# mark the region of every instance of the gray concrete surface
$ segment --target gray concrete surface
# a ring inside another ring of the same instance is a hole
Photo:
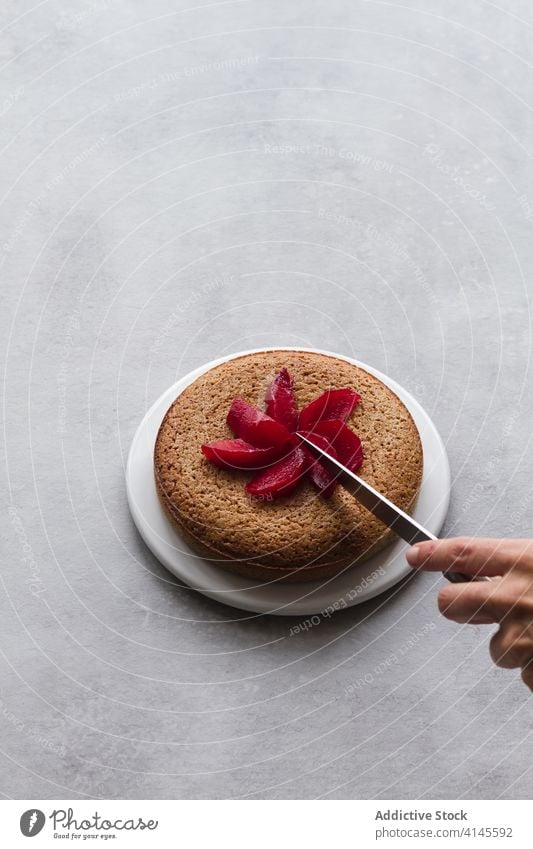
[[[491,667],[487,650],[490,629],[453,626],[436,611],[437,577],[419,576],[400,591],[291,637],[292,620],[247,616],[180,587],[143,546],[127,513],[123,466],[132,436],[147,406],[181,374],[223,353],[266,345],[306,345],[354,355],[403,382],[430,411],[449,448],[454,494],[445,533],[529,535],[532,527],[533,480],[530,298],[533,218],[531,88],[533,13],[526,0],[398,2],[262,2],[177,3],[116,0],[30,3],[22,0],[2,6],[1,181],[2,338],[6,359],[1,646],[0,791],[5,797],[255,798],[530,798],[533,791],[532,703],[517,674]]]

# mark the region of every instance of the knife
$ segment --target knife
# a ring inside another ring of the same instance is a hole
[[[295,434],[302,440],[311,451],[335,477],[338,482],[348,491],[368,510],[385,525],[392,529],[397,535],[411,545],[420,542],[438,539],[434,535],[359,476],[352,472],[341,463],[300,433]],[[450,582],[457,583],[478,580],[477,577],[451,571],[447,571],[442,573]]]

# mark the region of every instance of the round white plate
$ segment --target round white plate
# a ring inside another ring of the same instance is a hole
[[[297,584],[263,583],[232,574],[193,553],[186,545],[167,519],[160,506],[155,487],[153,472],[153,450],[159,426],[167,409],[178,395],[202,373],[232,358],[268,349],[258,349],[220,358],[193,371],[169,388],[154,404],[144,417],[134,437],[128,459],[126,475],[128,502],[135,523],[145,542],[160,562],[176,576],[191,587],[216,600],[238,608],[263,614],[292,615],[312,615],[344,608],[367,600],[389,589],[411,571],[404,559],[406,544],[399,540],[363,564],[347,570],[333,578]],[[447,512],[450,493],[450,472],[444,445],[430,417],[413,397],[398,384],[377,370],[354,359],[323,351],[316,351],[346,360],[370,372],[391,388],[408,408],[418,427],[424,452],[424,474],[414,516],[427,529],[438,535]],[[284,348],[283,350],[313,350],[296,348]]]

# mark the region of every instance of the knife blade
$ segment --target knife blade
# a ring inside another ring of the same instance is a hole
[[[385,496],[356,474],[300,433],[296,433],[297,437],[302,440],[311,451],[335,477],[338,482],[348,491],[368,510],[385,525],[393,530],[398,536],[411,545],[420,542],[437,539],[437,537],[425,528],[412,517],[402,510]],[[447,571],[442,574],[451,582],[456,583],[476,580],[476,578],[462,573]]]

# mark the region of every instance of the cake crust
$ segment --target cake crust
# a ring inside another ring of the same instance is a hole
[[[221,470],[208,462],[199,450],[202,443],[233,436],[225,421],[232,400],[239,396],[263,410],[265,391],[272,379],[284,366],[292,376],[299,410],[326,389],[351,387],[361,395],[361,402],[346,422],[362,439],[365,456],[359,475],[405,510],[412,508],[420,486],[423,467],[422,447],[416,425],[404,404],[385,384],[361,368],[333,356],[309,352],[280,350],[244,355],[212,368],[187,387],[170,406],[159,428],[154,451],[154,470],[158,497],[167,516],[183,538],[197,553],[217,563],[220,567],[254,579],[302,581],[329,577],[369,558],[395,537],[348,493],[338,486],[330,500],[324,500],[306,479],[291,496],[264,502],[251,498],[244,489],[251,473]]]

